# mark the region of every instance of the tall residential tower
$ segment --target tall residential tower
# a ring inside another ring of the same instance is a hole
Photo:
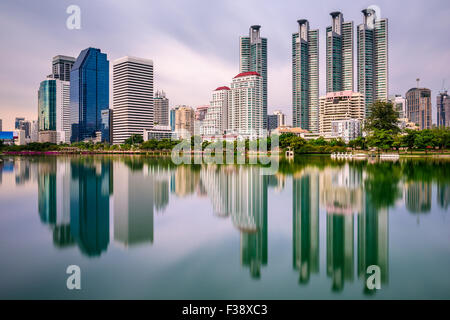
[[[357,59],[358,69],[358,91],[364,95],[365,100],[366,116],[370,115],[370,107],[376,101],[388,101],[388,35],[388,20],[377,17],[375,9],[366,9],[362,11],[364,17],[363,24],[359,25],[357,29],[358,45]]]
[[[332,18],[332,25],[326,28],[326,92],[349,91],[354,91],[354,72],[353,51],[354,46],[353,21],[348,22],[344,22],[343,15],[341,12],[333,12],[330,14]]]
[[[319,128],[319,35],[319,30],[309,30],[309,22],[306,20],[298,20],[299,30],[292,35],[292,72],[293,90],[292,94],[293,104],[293,126],[302,128],[314,132],[318,132]]]
[[[262,114],[263,128],[267,130],[267,39],[260,37],[260,25],[252,25],[250,28],[248,37],[240,37],[240,73],[251,72],[256,72],[261,75],[263,88],[262,95]]]

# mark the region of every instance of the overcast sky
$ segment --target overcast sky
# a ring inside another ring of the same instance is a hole
[[[317,0],[313,1],[289,0],[276,1],[268,0],[179,0],[139,1],[135,0],[109,1],[84,0],[54,1],[0,0],[0,117],[3,121],[3,130],[13,129],[14,116],[23,116],[31,120],[37,119],[37,91],[40,83],[51,71],[51,58],[59,54],[77,57],[81,50],[90,46],[99,48],[108,55],[110,62],[127,54],[154,60],[155,88],[165,90],[171,106],[181,104],[195,106],[209,104],[212,90],[219,86],[228,85],[239,70],[239,36],[248,34],[249,25],[261,24],[261,35],[268,38],[268,86],[269,113],[279,108],[291,118],[291,34],[297,31],[297,19],[308,18],[311,28],[320,30],[320,83],[321,95],[325,90],[325,28],[331,23],[329,13],[337,10],[343,12],[345,21],[353,20],[356,26],[362,22],[361,10],[373,4],[380,7],[382,17],[389,18],[390,94],[398,93],[404,95],[408,89],[416,85],[415,79],[419,77],[422,85],[432,90],[433,116],[434,122],[436,117],[435,111],[436,95],[442,87],[442,81],[446,78],[446,86],[450,87],[450,0],[371,1]],[[81,9],[81,30],[70,30],[66,28],[67,13],[65,8],[76,3]],[[356,85],[356,64],[355,60],[355,89]]]

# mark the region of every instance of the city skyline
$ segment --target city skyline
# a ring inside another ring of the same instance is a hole
[[[268,49],[268,114],[278,108],[288,116],[288,122],[292,122],[291,81],[291,35],[298,19],[303,17],[313,22],[314,28],[319,29],[320,67],[320,95],[325,94],[325,29],[329,24],[329,13],[336,9],[343,13],[346,21],[354,21],[355,26],[362,23],[361,10],[371,4],[345,4],[328,1],[320,6],[302,7],[292,1],[286,4],[290,9],[276,7],[267,7],[263,4],[244,17],[231,10],[230,3],[219,3],[203,8],[203,14],[218,7],[226,8],[224,15],[212,21],[209,16],[207,21],[212,23],[212,28],[203,28],[194,21],[198,13],[184,10],[184,3],[174,8],[155,3],[154,7],[167,14],[173,9],[166,22],[159,19],[147,26],[142,12],[153,11],[144,4],[108,4],[101,7],[106,15],[120,15],[124,21],[134,21],[133,25],[109,24],[93,13],[100,9],[101,3],[94,5],[83,1],[79,3],[82,20],[80,30],[69,30],[64,26],[67,18],[65,3],[50,6],[43,3],[43,7],[56,17],[50,26],[45,20],[47,12],[39,12],[39,18],[35,17],[33,11],[19,12],[19,2],[2,4],[2,12],[14,12],[2,18],[2,23],[11,23],[17,27],[18,39],[23,31],[24,38],[30,40],[19,44],[14,38],[6,37],[6,50],[0,54],[3,60],[21,58],[25,64],[23,68],[27,70],[27,77],[13,68],[14,64],[8,65],[2,73],[1,106],[0,117],[3,121],[3,130],[12,129],[12,120],[19,115],[32,120],[37,118],[36,90],[45,75],[51,72],[49,62],[55,55],[77,56],[81,49],[90,46],[100,48],[111,61],[128,54],[155,60],[155,90],[164,90],[170,98],[171,105],[203,105],[209,101],[211,90],[225,82],[238,72],[238,37],[246,32],[249,25],[260,24],[263,36],[271,43]],[[442,80],[449,78],[444,66],[450,50],[440,41],[449,25],[445,15],[449,10],[442,6],[443,1],[431,1],[426,7],[419,2],[411,2],[408,7],[380,0],[381,16],[390,19],[390,94],[404,94],[415,85],[415,79],[420,76],[422,85],[432,90],[433,112],[433,123],[437,122],[435,98],[442,86]],[[408,21],[425,17],[432,12],[433,18],[423,29],[411,31]],[[421,32],[432,32],[436,37],[424,37],[420,46],[414,41]],[[237,22],[231,27],[222,29],[223,23],[231,17]],[[41,42],[37,50],[30,50],[28,46],[34,43],[32,37]],[[174,18],[181,18],[183,26],[175,26],[169,23]],[[416,71],[411,65],[427,66]],[[208,37],[208,32],[214,32],[216,37]],[[440,47],[442,50],[428,50],[432,47]],[[251,2],[234,6],[250,6]],[[26,6],[33,10],[34,3]],[[131,37],[126,36],[132,32],[136,34]],[[413,45],[416,50],[408,50]]]

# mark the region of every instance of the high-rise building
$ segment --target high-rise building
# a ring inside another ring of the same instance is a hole
[[[3,131],[2,123],[2,119],[0,119],[0,132]]]
[[[332,121],[341,120],[347,120],[354,119],[362,122],[365,115],[364,100],[362,94],[349,91],[344,91],[340,92],[331,92],[324,96],[320,97],[319,124],[319,130],[321,134],[331,136],[332,132]]]
[[[58,55],[54,57],[53,56],[52,65],[52,74],[53,78],[62,80],[63,81],[70,81],[70,73],[73,66],[76,60],[74,57],[66,56],[62,55]]]
[[[217,88],[213,91],[212,98],[210,105],[205,116],[201,130],[201,135],[208,136],[214,136],[223,134],[228,128],[228,111],[230,104],[230,88],[226,86],[222,86]]]
[[[450,97],[446,91],[443,92],[440,92],[438,96],[437,97],[437,102],[436,104],[437,108],[437,126],[440,127],[450,127]]]
[[[113,108],[114,112],[113,127],[113,144],[121,144],[133,134],[137,134],[142,135],[144,129],[150,129],[154,123],[153,79],[153,61],[151,60],[126,56],[122,58],[115,60],[113,64]]]
[[[39,122],[37,120],[33,120],[31,125],[31,129],[30,138],[31,142],[39,142]]]
[[[194,127],[195,113],[193,108],[186,106],[179,106],[175,112],[175,131],[180,139],[184,139],[188,138],[194,134]]]
[[[286,118],[285,114],[280,111],[276,110],[278,111],[274,111],[272,115],[268,115],[268,131],[272,131],[282,126],[286,126]]]
[[[20,127],[20,123],[21,121],[25,121],[25,118],[23,117],[17,117],[16,116],[15,121],[14,129],[19,129]]]
[[[229,129],[234,133],[248,137],[262,136],[264,127],[263,123],[265,118],[267,122],[267,114],[264,113],[263,108],[263,77],[257,72],[243,72],[234,77],[231,86],[231,107],[228,115],[229,119]]]
[[[100,49],[92,48],[88,48],[81,51],[73,66],[70,75],[70,100],[71,122],[71,142],[97,139],[96,138],[101,130],[101,111],[109,108],[109,62],[105,53],[101,53]]]
[[[19,123],[18,130],[23,130],[26,138],[28,139],[30,138],[31,128],[31,122],[26,120],[20,120]]]
[[[175,131],[175,117],[176,111],[178,107],[174,107],[176,108],[171,108],[169,114],[170,120],[169,118],[170,124],[171,131]]]
[[[388,101],[388,95],[389,82],[388,78],[389,74],[388,67],[388,20],[377,16],[375,10],[371,9],[366,9],[362,11],[364,17],[363,24],[359,25],[357,29],[358,45],[357,51],[358,77],[358,91],[364,95],[366,111],[366,116],[370,115],[370,108],[375,101]]]
[[[332,18],[332,25],[326,28],[326,92],[354,91],[354,70],[353,54],[354,46],[353,21],[348,22],[344,22],[343,15],[341,12],[332,12],[330,14]]]
[[[113,125],[112,127],[113,121],[113,110],[111,109],[105,109],[101,111],[101,134],[102,140],[106,142],[111,143],[113,139]]]
[[[38,93],[38,128],[39,132],[47,132],[42,134],[47,137],[51,136],[51,139],[44,139],[45,141],[55,143],[69,143],[70,141],[71,120],[70,99],[70,83],[67,81],[62,81],[49,76],[46,80],[42,81]],[[49,133],[49,131],[53,131],[55,133]]]
[[[406,99],[400,95],[395,95],[389,99],[392,104],[393,104],[394,110],[398,113],[398,117],[399,119],[403,119],[407,117],[407,113],[406,106],[407,106]]]
[[[309,22],[306,20],[298,20],[299,30],[292,35],[292,72],[293,90],[292,94],[293,104],[293,126],[302,128],[314,132],[318,132],[319,94],[319,30],[309,30]]]
[[[253,72],[257,72],[262,78],[262,105],[263,127],[265,130],[267,127],[267,95],[268,97],[267,88],[268,90],[267,81],[267,39],[260,37],[260,25],[252,25],[250,28],[248,37],[240,37],[240,73]]]
[[[168,126],[169,124],[169,101],[167,97],[166,96],[164,91],[157,91],[154,98],[154,124],[157,125],[164,126]]]
[[[407,116],[408,120],[414,123],[418,124],[420,130],[426,129],[430,129],[432,124],[432,115],[431,94],[431,90],[426,88],[412,88],[406,93],[407,107]]]
[[[201,135],[202,128],[204,123],[209,106],[200,106],[196,108],[195,112],[194,131],[194,135],[199,136],[197,135]]]

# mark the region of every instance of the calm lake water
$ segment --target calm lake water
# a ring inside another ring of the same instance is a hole
[[[0,298],[81,299],[91,298],[178,299],[432,299],[450,299],[450,162],[442,160],[403,160],[395,162],[333,161],[326,157],[299,157],[293,162],[280,162],[277,175],[262,175],[260,166],[240,165],[174,165],[170,160],[135,156],[11,157],[3,156],[0,166]],[[66,267],[77,264],[81,269],[81,291],[68,291]],[[381,290],[370,290],[366,288],[367,266],[378,265],[381,272]]]

